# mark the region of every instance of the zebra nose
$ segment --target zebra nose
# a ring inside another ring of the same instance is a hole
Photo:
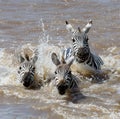
[[[79,48],[78,51],[79,52],[86,52],[86,50],[89,49],[83,46]]]
[[[30,77],[30,72],[25,72],[23,78],[24,79],[26,79],[29,75]]]
[[[80,44],[79,49],[84,49],[84,47],[85,46],[81,45]]]
[[[24,76],[30,75],[29,74],[29,72],[25,72]]]

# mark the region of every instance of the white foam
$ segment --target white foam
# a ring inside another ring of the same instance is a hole
[[[58,54],[59,55],[61,51],[62,50],[58,47],[53,45],[49,45],[46,41],[45,43],[43,43],[38,46],[39,56],[37,63],[37,66],[36,64],[38,71],[39,69],[39,73],[43,75],[45,73],[43,72],[48,72],[52,73],[55,69],[55,66],[52,62],[51,58],[51,54],[54,52]]]
[[[13,55],[6,53],[4,49],[1,49],[0,52],[0,73],[1,71],[0,76],[0,85],[7,85],[8,84],[12,85],[17,84],[17,83],[19,81],[15,80],[16,74],[16,69],[12,63],[14,63],[12,61]]]
[[[4,49],[0,48],[0,59],[3,57],[4,53]]]
[[[101,56],[104,62],[104,68],[106,68],[112,71],[112,72],[116,71],[119,72],[120,70],[120,56],[118,55],[114,55],[110,54],[107,56]]]

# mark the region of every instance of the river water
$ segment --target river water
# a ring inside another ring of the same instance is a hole
[[[0,118],[3,119],[119,119],[120,117],[120,1],[118,0],[0,0],[0,73]],[[66,100],[61,96],[57,94],[53,87],[48,85],[43,88],[39,90],[28,90],[24,88],[17,78],[17,70],[19,65],[16,59],[16,54],[17,50],[26,47],[30,48],[34,47],[38,48],[39,54],[39,58],[37,63],[37,67],[38,71],[42,76],[44,72],[48,72],[53,71],[54,67],[51,61],[50,56],[52,52],[59,53],[63,48],[68,47],[72,45],[70,35],[65,28],[65,21],[67,20],[77,28],[79,25],[81,29],[90,19],[94,20],[93,21],[93,25],[88,35],[90,40],[89,41],[90,46],[93,52],[99,54],[102,58],[104,62],[103,68],[108,70],[109,79],[102,84],[92,84],[88,81],[82,81],[80,88],[81,88],[81,92],[87,97],[85,99],[81,100],[79,104],[74,104]]]

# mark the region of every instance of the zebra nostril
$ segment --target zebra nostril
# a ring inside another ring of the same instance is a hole
[[[57,84],[58,86],[59,82],[58,77],[55,77],[56,86]]]
[[[53,72],[56,74],[57,74],[57,71]]]

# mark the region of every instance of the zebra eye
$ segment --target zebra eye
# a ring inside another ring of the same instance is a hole
[[[56,70],[55,73],[56,74],[57,74]]]
[[[87,36],[86,37],[86,41],[88,41],[89,40]]]
[[[34,66],[32,70],[35,71],[35,67]]]
[[[20,70],[23,68],[19,67]]]
[[[72,41],[75,42],[75,39],[73,37]]]

